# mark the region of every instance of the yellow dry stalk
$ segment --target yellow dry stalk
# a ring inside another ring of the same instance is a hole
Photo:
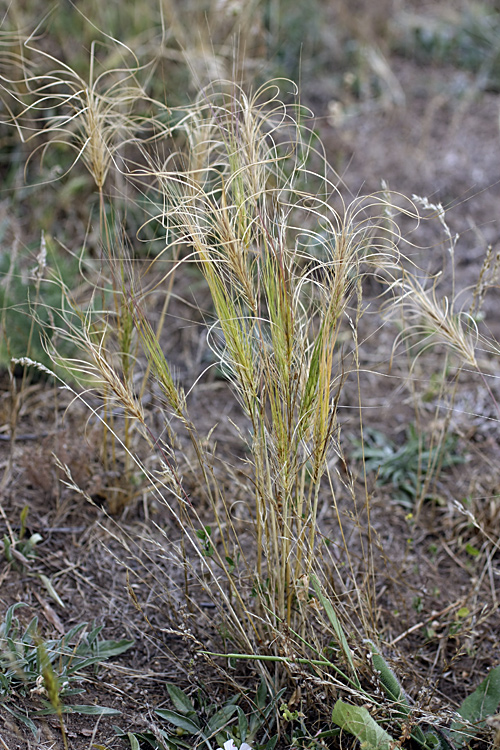
[[[102,101],[92,90],[86,90],[87,108],[83,115],[83,123],[82,130],[87,139],[82,144],[82,158],[98,189],[102,191],[111,164],[113,148],[113,135],[106,126],[106,116],[101,107]]]

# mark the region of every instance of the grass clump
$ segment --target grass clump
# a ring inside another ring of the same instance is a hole
[[[307,644],[309,588],[313,574],[324,580],[318,564],[317,520],[322,488],[329,487],[334,508],[337,503],[330,469],[342,456],[338,410],[344,378],[344,359],[338,342],[341,331],[354,331],[349,366],[355,366],[357,352],[356,329],[361,310],[363,275],[396,261],[391,222],[380,223],[375,212],[384,212],[386,194],[357,200],[345,208],[331,172],[303,122],[307,114],[298,105],[286,106],[279,98],[281,82],[271,82],[250,96],[233,84],[223,82],[206,89],[192,107],[184,108],[168,131],[164,128],[161,149],[159,137],[137,141],[143,162],[129,166],[131,180],[144,186],[162,212],[156,218],[166,229],[166,249],[150,263],[145,279],[134,274],[127,280],[132,265],[114,254],[102,212],[103,247],[112,269],[115,314],[100,334],[91,316],[80,315],[81,329],[71,329],[71,339],[85,351],[89,364],[77,363],[76,371],[84,369],[104,386],[104,417],[116,440],[116,426],[106,417],[119,405],[158,451],[162,479],[140,466],[177,522],[184,539],[182,566],[193,565],[188,556],[194,554],[204,573],[195,577],[219,608],[235,642],[246,653],[258,652],[266,642],[274,656],[281,655],[285,633],[296,632],[295,649]],[[215,461],[189,412],[188,398],[175,378],[147,314],[147,297],[141,288],[169,254],[177,258],[181,247],[181,264],[196,263],[205,280],[213,307],[213,322],[209,327],[209,339],[234,390],[247,421],[246,499],[238,519],[215,474]],[[160,442],[154,438],[126,367],[109,351],[109,329],[115,332],[121,358],[128,358],[131,330],[126,321],[132,322],[170,416],[188,435],[203,478],[202,489],[212,513],[210,524],[201,518],[183,485],[175,439]],[[109,140],[99,137],[105,151],[93,148],[94,129],[88,127],[90,105],[80,108],[81,94],[71,94],[54,99],[54,123],[63,129],[72,123],[62,139],[73,138],[73,123],[83,122],[79,155],[92,174],[104,205],[103,187],[118,144],[104,146]],[[356,591],[361,621],[367,617],[365,593]],[[64,111],[73,101],[79,109],[69,120],[57,114],[59,106]],[[252,546],[242,539],[241,529],[252,536]],[[127,435],[120,440],[131,457]]]
[[[323,480],[330,484],[329,463],[340,457],[338,410],[344,377],[342,356],[338,344],[340,332],[357,324],[363,276],[373,264],[378,269],[391,259],[390,231],[377,230],[373,209],[382,209],[384,197],[373,197],[337,211],[331,204],[339,194],[320,154],[309,143],[300,108],[294,111],[280,103],[278,82],[268,84],[250,97],[230,83],[206,90],[176,130],[183,132],[189,148],[178,157],[161,162],[158,155],[145,154],[164,204],[163,222],[169,228],[166,251],[182,243],[188,253],[182,263],[197,263],[206,281],[215,313],[208,337],[247,417],[249,492],[244,516],[253,536],[252,552],[242,545],[230,503],[214,480],[212,458],[203,450],[183,392],[175,382],[170,367],[147,320],[139,290],[132,302],[142,344],[172,414],[188,431],[202,469],[206,495],[214,515],[209,532],[185,499],[179,519],[192,525],[205,564],[214,565],[230,585],[224,603],[233,610],[237,624],[248,618],[257,641],[264,642],[286,628],[305,633],[309,581],[317,566],[317,517]],[[237,627],[248,652],[248,633]],[[326,171],[315,172],[314,160]]]
[[[280,664],[290,671],[295,660],[305,668],[320,669],[326,686],[339,686],[364,700],[371,700],[362,685],[363,664],[355,660],[353,634],[372,637],[376,632],[371,584],[360,583],[353,570],[338,500],[339,491],[347,497],[350,518],[359,518],[360,505],[368,520],[367,541],[359,523],[357,531],[365,565],[371,566],[368,492],[359,500],[350,477],[342,479],[343,445],[339,411],[349,370],[358,378],[360,351],[358,330],[363,310],[364,277],[374,274],[413,317],[413,331],[421,331],[419,313],[455,351],[475,363],[471,341],[455,319],[428,294],[400,252],[396,212],[415,213],[412,203],[396,210],[387,191],[343,205],[334,176],[304,125],[305,111],[281,102],[278,82],[271,82],[250,96],[233,84],[223,82],[205,89],[192,107],[184,108],[163,138],[137,143],[143,161],[128,173],[162,209],[156,220],[166,228],[165,250],[148,264],[147,274],[129,273],[133,266],[114,254],[103,222],[103,246],[112,269],[115,316],[105,323],[119,342],[138,340],[154,380],[147,386],[148,369],[142,385],[162,394],[167,432],[161,441],[155,438],[130,374],[122,364],[130,346],[120,346],[118,360],[109,349],[109,332],[101,336],[89,317],[81,316],[82,329],[72,334],[88,358],[87,373],[103,384],[104,416],[116,444],[124,445],[128,459],[137,462],[160,502],[168,508],[182,538],[179,548],[167,547],[185,574],[174,585],[195,611],[200,611],[192,592],[200,587],[215,605],[233,648],[231,658],[254,659],[269,686],[284,679],[271,674]],[[213,309],[207,336],[240,404],[246,425],[240,433],[246,445],[244,499],[237,513],[218,476],[216,459],[208,441],[202,438],[190,412],[189,396],[178,382],[147,312],[148,290],[160,282],[150,280],[155,273],[163,280],[188,263],[196,264],[204,278]],[[158,470],[147,469],[107,416],[119,406],[157,452]],[[181,431],[188,437],[210,518],[198,510],[199,500],[190,497],[182,477],[186,469],[175,433]],[[317,518],[325,502],[329,504],[349,567],[344,573],[322,543]],[[334,659],[323,659],[322,629],[330,632],[337,645]],[[352,592],[341,601],[332,593],[332,580],[347,588],[347,578]],[[164,261],[169,258],[173,269],[164,273]],[[95,180],[102,199],[103,178]]]

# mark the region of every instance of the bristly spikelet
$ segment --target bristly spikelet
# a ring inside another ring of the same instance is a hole
[[[14,49],[4,53],[13,69],[19,68],[19,78],[15,80],[0,76],[5,107],[10,114],[7,123],[16,128],[22,140],[27,142],[44,136],[44,141],[30,155],[40,151],[43,157],[51,143],[68,145],[76,155],[68,171],[81,159],[91,175],[98,190],[102,191],[112,165],[119,171],[117,153],[127,142],[136,141],[141,133],[143,142],[158,136],[166,130],[155,115],[167,111],[167,107],[160,102],[151,100],[136,78],[140,65],[133,51],[117,40],[113,40],[123,60],[123,65],[106,70],[96,75],[96,42],[91,44],[88,77],[84,78],[69,66],[46,51],[34,45],[33,35],[23,42],[23,52],[18,54],[19,39],[13,38],[4,43]],[[31,73],[28,66],[30,54],[37,59],[38,70],[45,66],[46,72]],[[149,109],[148,113],[137,114],[137,102]],[[130,64],[124,61],[128,57]]]
[[[406,275],[403,279],[394,283],[392,288],[399,293],[394,302],[393,310],[401,307],[406,320],[403,333],[399,335],[398,340],[416,337],[419,342],[425,342],[419,349],[414,358],[414,363],[419,355],[435,343],[442,343],[450,350],[457,354],[461,360],[478,370],[475,352],[478,340],[477,324],[468,313],[460,312],[454,312],[452,302],[445,297],[438,301],[435,281],[431,290],[425,289],[422,283],[416,278]]]
[[[54,671],[44,644],[40,642],[37,647],[37,656],[41,673],[43,677],[43,682],[48,698],[58,717],[65,750],[68,750],[68,745],[65,727],[63,717],[63,708],[60,696],[60,687],[58,678]]]

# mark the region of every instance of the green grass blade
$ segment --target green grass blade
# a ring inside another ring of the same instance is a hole
[[[339,645],[343,653],[351,668],[357,688],[361,688],[354,663],[351,651],[339,620],[331,603],[322,593],[319,582],[315,576],[311,576],[311,582],[317,596],[323,606],[337,638]]]

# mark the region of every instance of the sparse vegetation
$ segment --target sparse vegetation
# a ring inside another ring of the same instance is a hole
[[[102,640],[99,636],[103,626],[88,628],[87,623],[78,624],[60,638],[45,640],[39,635],[39,621],[37,616],[33,617],[27,626],[23,629],[15,612],[24,606],[21,601],[8,608],[0,628],[0,706],[28,727],[36,738],[38,734],[33,718],[57,713],[61,718],[62,736],[66,739],[61,715],[72,712],[90,715],[116,715],[121,713],[115,709],[89,704],[73,704],[68,698],[87,692],[82,688],[74,685],[84,679],[84,670],[93,665],[99,664],[129,649],[133,644],[125,639],[121,641]],[[36,698],[42,707],[27,709],[25,698]]]
[[[471,89],[485,96],[496,66],[495,26],[488,26],[489,54],[464,14],[447,38],[438,23],[426,37],[409,4],[314,4],[209,2],[204,10],[188,2],[101,4],[88,0],[39,19],[30,1],[8,9],[0,37],[0,135],[7,152],[2,168],[8,189],[0,216],[1,362],[6,370],[0,425],[4,460],[0,503],[1,551],[0,702],[9,736],[19,737],[23,727],[40,743],[44,717],[57,716],[55,747],[129,747],[133,750],[339,748],[353,737],[365,748],[443,750],[496,748],[495,715],[500,700],[497,592],[498,540],[498,327],[495,319],[500,252],[487,234],[490,218],[463,223],[430,184],[426,199],[418,183],[407,198],[389,174],[359,175],[354,197],[332,164],[348,157],[351,118],[367,128],[372,117],[404,116],[406,87],[396,68],[404,58],[396,37],[402,26],[420,63],[469,69]],[[81,741],[68,723],[74,714],[100,717]],[[86,669],[123,654],[104,679]],[[69,700],[86,680],[86,705]],[[331,49],[338,68],[326,84]],[[325,92],[306,94],[315,81],[325,81]],[[28,605],[37,612],[26,625],[21,617]],[[327,140],[338,132],[340,157]],[[323,121],[306,106],[318,101]],[[483,5],[473,15],[484,30]],[[105,719],[121,710],[114,728]],[[291,78],[307,76],[300,89]]]
[[[405,441],[400,447],[375,428],[366,428],[364,435],[365,441],[363,445],[354,439],[355,448],[352,452],[352,457],[364,461],[365,470],[376,474],[378,483],[382,485],[391,485],[394,490],[393,498],[412,511],[419,497],[423,476],[428,481],[436,479],[438,471],[456,464],[463,463],[464,459],[456,453],[456,440],[451,436],[446,436],[446,441],[439,446],[429,450],[422,444],[423,438],[417,431],[414,425],[409,425]]]
[[[174,684],[168,682],[166,687],[171,702],[175,710],[167,709],[156,709],[155,714],[169,726],[175,728],[175,733],[172,729],[166,730],[160,725],[154,726],[154,732],[137,734],[129,732],[126,736],[133,750],[141,741],[159,750],[175,748],[191,748],[194,743],[198,746],[211,748],[218,745],[225,748],[240,747],[244,745],[262,750],[273,750],[277,742],[278,734],[269,735],[275,722],[276,708],[280,697],[284,692],[284,688],[276,695],[270,694],[263,679],[259,685],[254,696],[250,701],[251,711],[247,714],[238,703],[241,696],[236,695],[222,705],[212,704],[202,690],[198,688],[196,706],[188,696]]]

